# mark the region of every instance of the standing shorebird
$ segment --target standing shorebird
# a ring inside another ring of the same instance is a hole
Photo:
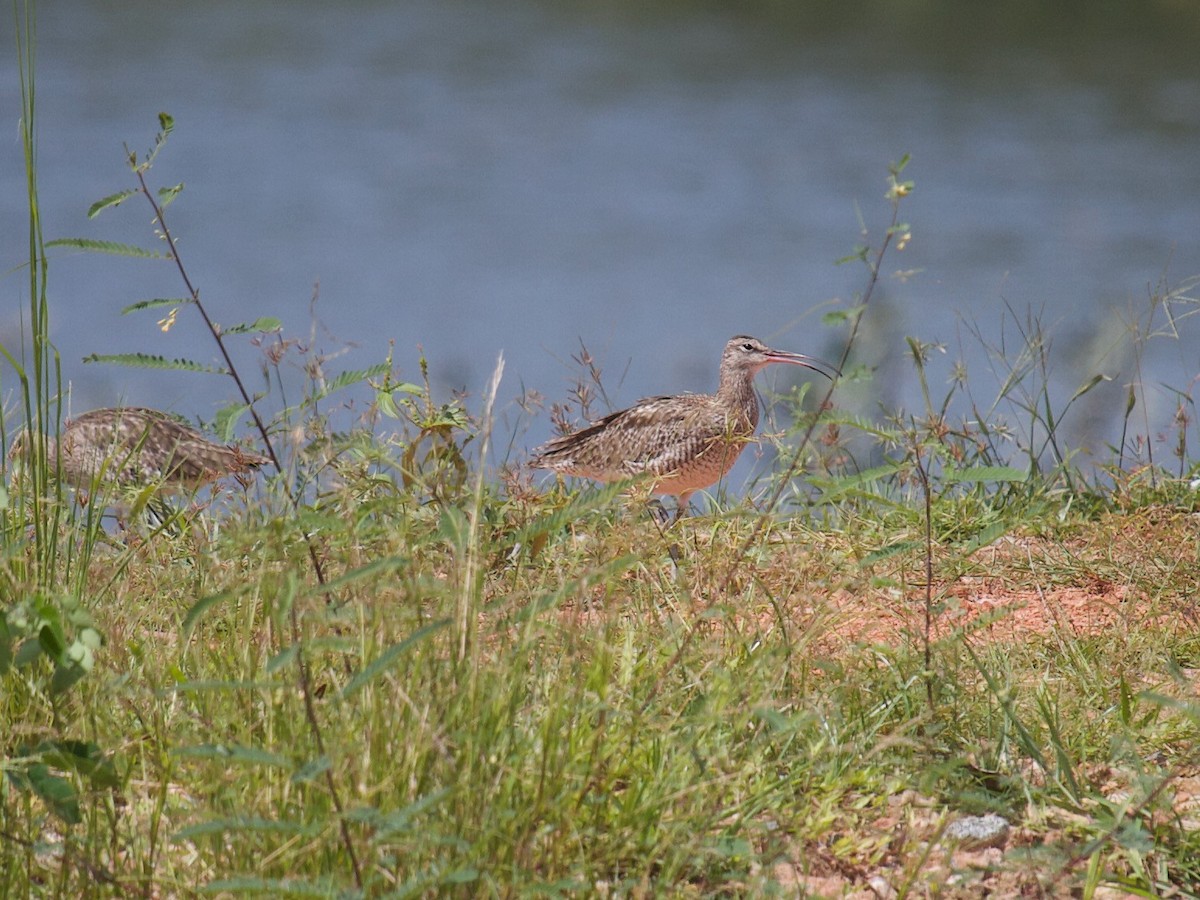
[[[97,409],[66,421],[58,439],[47,436],[47,464],[50,470],[60,472],[63,479],[80,490],[87,491],[98,485],[110,485],[122,490],[154,487],[161,493],[197,491],[206,484],[229,475],[243,477],[269,462],[269,458],[207,439],[200,432],[162,412],[145,408],[127,407]],[[8,453],[10,458],[26,458],[32,450],[27,432],[18,436]]]
[[[738,335],[728,341],[721,357],[719,387],[715,394],[687,394],[647,398],[626,409],[614,413],[575,433],[554,439],[536,450],[531,466],[604,482],[649,476],[653,493],[678,496],[677,519],[684,514],[692,493],[710,486],[726,475],[754,434],[760,414],[752,378],[761,368],[776,362],[803,366],[831,378],[820,366],[837,372],[832,366],[804,355],[771,349],[753,337]]]

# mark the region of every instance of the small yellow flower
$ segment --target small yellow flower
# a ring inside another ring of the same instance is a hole
[[[897,244],[897,250],[904,250],[906,246],[911,239],[912,236],[911,231],[903,233],[898,239]]]
[[[167,333],[175,324],[178,308],[173,308],[165,318],[158,320],[158,324],[162,332]]]

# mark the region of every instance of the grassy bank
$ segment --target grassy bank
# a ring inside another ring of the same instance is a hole
[[[924,554],[919,514],[834,516],[816,528],[801,515],[763,523],[747,509],[687,520],[664,536],[650,518],[612,502],[470,494],[438,504],[365,478],[349,478],[312,508],[304,526],[319,537],[330,587],[316,586],[292,525],[237,507],[209,527],[127,545],[104,540],[91,557],[83,602],[106,639],[93,669],[67,692],[51,691],[44,659],[5,674],[6,780],[0,815],[0,888],[5,894],[186,896],[196,891],[332,897],[361,894],[696,896],[718,894],[838,896],[880,885],[969,896],[991,891],[1069,896],[1118,883],[1153,897],[1200,883],[1196,738],[1195,521],[1187,504],[1152,501],[1063,520],[1022,516],[1001,539],[970,552],[938,538],[933,544],[932,629],[926,657]],[[938,836],[953,818],[993,811],[1012,825],[997,849],[960,849]],[[324,747],[316,747],[295,672],[298,653],[305,655]],[[880,556],[880,534],[915,540]],[[343,812],[333,806],[325,774],[332,774]]]

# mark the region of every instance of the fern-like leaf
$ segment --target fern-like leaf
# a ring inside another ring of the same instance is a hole
[[[122,365],[131,367],[201,372],[224,375],[230,374],[225,367],[202,363],[184,358],[168,359],[160,355],[152,355],[140,353],[128,354],[91,354],[83,359],[83,363],[101,363]]]
[[[119,205],[125,200],[139,192],[138,189],[129,189],[116,193],[97,201],[88,209],[87,216],[90,220],[106,209]]]
[[[280,331],[282,327],[282,321],[274,317],[262,317],[251,322],[241,323],[226,327],[220,327],[220,334],[225,335],[253,333],[268,333]]]
[[[192,298],[157,298],[149,300],[140,301],[125,307],[121,310],[121,314],[124,315],[145,310],[166,307],[178,307],[184,305],[191,304],[195,302]]]
[[[169,255],[132,245],[118,242],[79,238],[64,238],[51,241],[46,244],[46,248],[57,247],[67,247],[92,252],[96,252],[131,257],[161,259],[169,259]]]
[[[158,194],[160,208],[166,208],[182,191],[185,183],[181,182],[173,186],[160,188]]]
[[[380,363],[365,369],[344,371],[326,383],[324,387],[311,398],[312,402],[318,401],[347,386],[363,382],[370,378],[380,377],[387,373],[390,367],[387,363]]]

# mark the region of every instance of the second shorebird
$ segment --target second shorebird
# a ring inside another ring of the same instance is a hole
[[[755,338],[739,334],[728,341],[721,357],[719,386],[716,394],[688,394],[647,398],[626,409],[614,413],[575,433],[557,438],[536,449],[531,466],[604,482],[648,476],[654,493],[678,496],[677,518],[685,513],[691,495],[718,482],[732,467],[755,432],[760,415],[752,378],[760,369],[774,362],[799,365],[831,377],[823,368],[836,372],[833,367],[805,355],[771,349]]]
[[[57,441],[52,437],[46,438],[47,464],[51,472],[58,471],[66,481],[78,489],[88,491],[98,484],[114,486],[121,490],[141,489],[152,485],[159,493],[194,492],[206,484],[226,476],[243,477],[268,463],[269,459],[236,446],[213,442],[193,428],[160,411],[135,407],[95,409],[66,422]],[[9,458],[25,458],[31,451],[29,433],[22,433],[9,451]]]

